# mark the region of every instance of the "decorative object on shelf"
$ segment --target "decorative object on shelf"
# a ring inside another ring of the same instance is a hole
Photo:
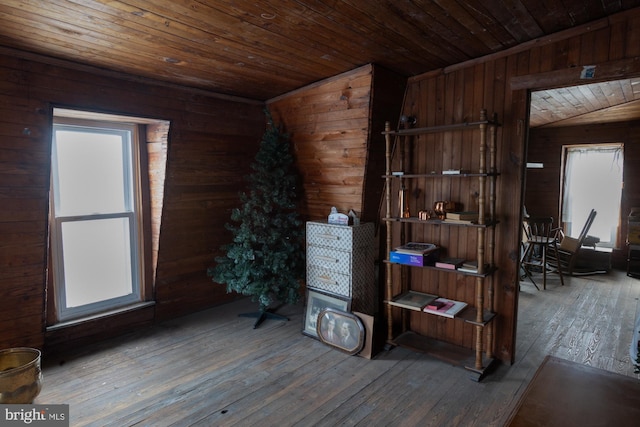
[[[362,321],[354,314],[331,308],[325,308],[319,313],[316,328],[316,332],[320,340],[324,343],[351,355],[355,355],[362,350],[365,338],[365,330]]]
[[[233,242],[224,246],[225,256],[216,257],[216,265],[206,271],[215,283],[226,284],[227,291],[251,296],[259,305],[259,312],[241,314],[242,317],[256,317],[255,329],[267,318],[289,320],[285,317],[275,313],[275,309],[269,307],[276,302],[283,304],[295,304],[299,299],[300,282],[304,276],[304,230],[296,208],[299,178],[294,168],[293,156],[290,151],[289,137],[276,126],[269,111],[265,110],[268,127],[264,134],[252,167],[253,173],[248,176],[249,193],[240,193],[241,208],[232,209],[231,219],[239,225],[225,224],[233,234]]]
[[[31,404],[41,391],[42,382],[41,363],[41,352],[33,348],[19,347],[7,349],[0,351],[0,404]]]
[[[336,207],[332,207],[330,213],[328,217],[328,222],[329,224],[340,225],[349,225],[349,216],[345,214],[341,213],[339,213]]]
[[[418,214],[418,218],[421,220],[428,220],[435,216],[434,212],[430,210],[420,210]]]
[[[410,212],[408,200],[408,190],[403,185],[399,192],[399,217],[404,218],[410,218]]]
[[[458,205],[456,202],[448,201],[438,201],[434,203],[434,211],[438,218],[442,220],[445,219],[447,211],[448,212],[457,210]]]
[[[318,318],[321,312],[327,308],[331,308],[345,312],[350,311],[350,299],[329,294],[308,288],[307,293],[304,328],[303,330],[303,334],[319,339],[317,330]]]

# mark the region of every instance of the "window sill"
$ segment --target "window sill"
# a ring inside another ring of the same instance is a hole
[[[86,323],[100,319],[150,307],[155,305],[155,301],[146,301],[129,305],[115,309],[102,312],[92,315],[70,320],[57,323],[56,325],[47,326],[46,331],[49,332],[58,330],[73,326],[77,326]]]

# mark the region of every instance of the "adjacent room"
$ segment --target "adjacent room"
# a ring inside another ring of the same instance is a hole
[[[13,418],[31,407],[55,411],[70,426],[425,425],[440,426],[633,425],[640,414],[640,31],[640,1],[397,1],[50,0],[5,0],[0,6],[0,199],[0,403]]]

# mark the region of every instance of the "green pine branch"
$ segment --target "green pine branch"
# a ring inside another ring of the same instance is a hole
[[[265,110],[268,125],[251,168],[253,172],[248,176],[249,191],[239,194],[241,206],[232,210],[231,221],[225,225],[233,233],[233,241],[221,248],[227,255],[215,258],[217,264],[206,271],[215,283],[226,284],[227,292],[235,292],[249,296],[260,304],[260,311],[265,311],[275,302],[294,304],[299,300],[299,286],[304,274],[304,231],[296,209],[298,192],[297,185],[299,178],[294,168],[294,160],[290,150],[289,137],[275,124],[269,111]]]

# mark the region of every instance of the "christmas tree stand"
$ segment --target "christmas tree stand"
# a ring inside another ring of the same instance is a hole
[[[275,312],[280,306],[274,309],[268,309],[255,312],[246,313],[242,313],[238,315],[239,317],[258,318],[254,324],[253,329],[257,328],[267,319],[279,320],[284,321],[289,321],[288,317],[275,313]]]

